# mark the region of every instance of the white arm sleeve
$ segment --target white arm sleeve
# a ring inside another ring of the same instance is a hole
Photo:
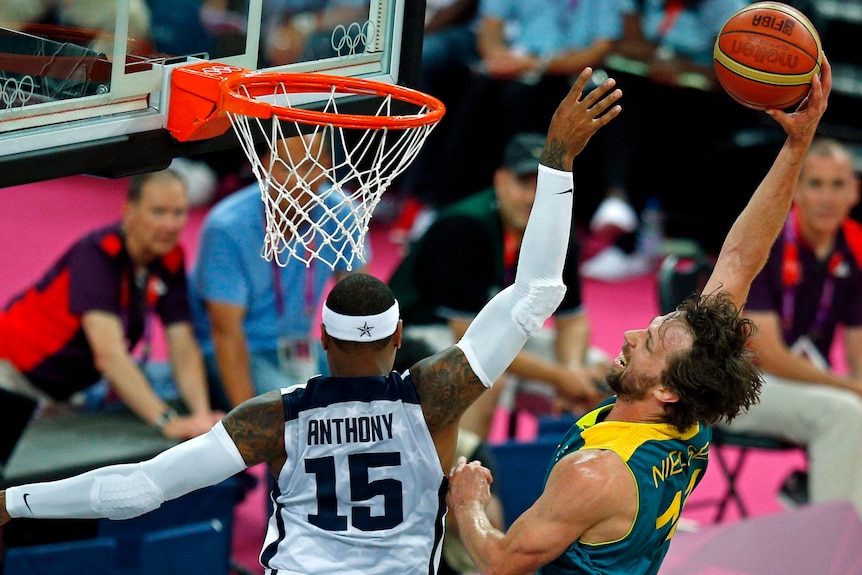
[[[565,293],[562,274],[569,242],[574,198],[573,174],[539,165],[536,195],[520,250],[515,283],[498,294],[483,308],[471,323],[462,339],[456,344],[464,353],[473,370],[486,387],[491,387],[509,366],[533,332],[542,326],[559,305]]]
[[[180,444],[145,462],[107,466],[76,476],[58,481],[16,486],[6,490],[6,504],[10,517],[37,518],[96,518],[125,519],[144,514],[157,508],[165,501],[177,498],[189,492],[221,482],[246,468],[240,453],[220,421],[208,433]]]

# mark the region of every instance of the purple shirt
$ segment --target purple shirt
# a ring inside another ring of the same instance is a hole
[[[862,325],[862,271],[843,229],[837,238],[833,256],[821,262],[804,242],[798,242],[798,259],[801,271],[799,283],[794,287],[785,287],[782,277],[785,247],[787,243],[786,233],[782,234],[773,246],[767,264],[753,282],[745,308],[749,311],[772,311],[778,314],[784,324],[783,333],[786,345],[791,346],[802,336],[807,334],[825,359],[829,359],[836,328],[840,324],[852,327]],[[828,283],[832,284],[834,290],[831,298],[823,298],[824,286],[828,290]],[[792,303],[792,314],[785,318],[782,312],[787,303]],[[859,228],[859,224],[851,221],[848,225]]]
[[[89,233],[73,244],[35,285],[13,299],[0,316],[0,357],[8,359],[38,387],[57,399],[64,399],[98,381],[101,376],[94,364],[92,352],[81,325],[81,316],[87,312],[97,310],[116,314],[122,321],[128,347],[132,349],[145,334],[148,322],[158,315],[164,325],[190,321],[184,254],[179,246],[150,265],[146,276],[135,279],[132,264],[119,223]]]

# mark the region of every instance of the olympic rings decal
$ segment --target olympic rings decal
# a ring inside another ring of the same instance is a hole
[[[0,109],[21,108],[25,107],[32,98],[36,89],[36,83],[33,77],[29,75],[25,75],[19,79],[0,77]]]
[[[356,55],[361,52],[365,52],[367,48],[371,43],[374,37],[375,32],[374,23],[368,20],[361,24],[354,22],[345,27],[341,24],[337,25],[333,30],[331,37],[331,45],[339,57],[344,58]]]
[[[236,72],[242,71],[242,68],[226,65],[213,65],[201,69],[200,71],[208,75],[223,76]]]

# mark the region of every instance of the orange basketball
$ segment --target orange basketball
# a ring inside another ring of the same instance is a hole
[[[732,98],[744,106],[759,110],[770,108],[784,109],[796,105],[808,94],[812,77],[820,73],[822,50],[820,37],[810,20],[797,9],[779,2],[756,2],[736,12],[725,24],[717,36],[714,48],[714,66],[719,83]]]

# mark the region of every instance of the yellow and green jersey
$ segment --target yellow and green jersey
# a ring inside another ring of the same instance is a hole
[[[619,539],[600,543],[573,542],[561,556],[540,570],[541,575],[651,575],[657,573],[677,526],[685,502],[702,478],[707,468],[711,428],[697,424],[682,432],[667,423],[637,423],[603,420],[614,405],[615,398],[610,398],[594,410],[583,416],[564,436],[548,469],[548,474],[557,462],[570,453],[581,450],[600,449],[613,451],[623,460],[636,483],[638,500],[638,508],[629,532]]]

